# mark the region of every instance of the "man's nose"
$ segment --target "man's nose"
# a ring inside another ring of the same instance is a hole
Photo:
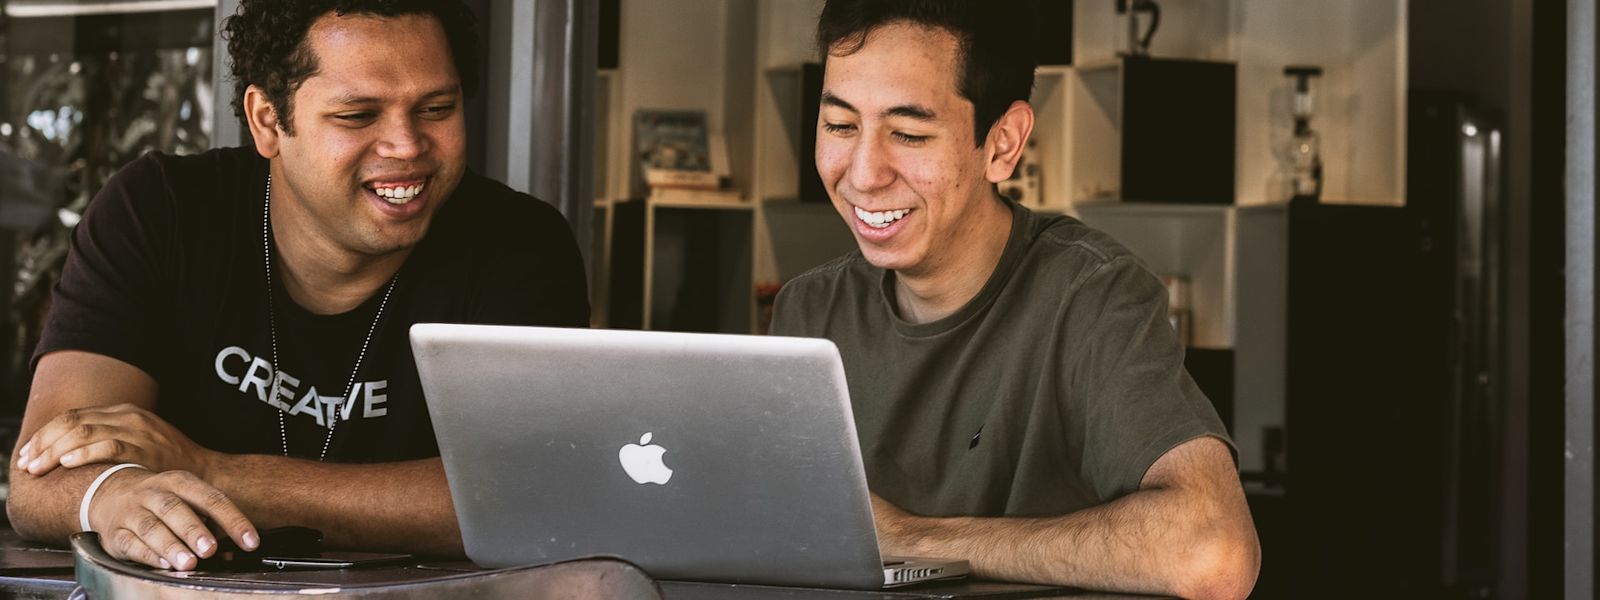
[[[854,149],[848,169],[847,178],[851,186],[858,191],[869,192],[888,187],[894,180],[895,176],[886,148],[881,140],[874,139],[874,136],[863,136]]]
[[[377,146],[379,157],[406,160],[415,159],[428,151],[428,139],[414,118],[397,118],[388,120],[381,131]]]

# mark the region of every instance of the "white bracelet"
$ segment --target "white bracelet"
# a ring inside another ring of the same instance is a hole
[[[88,532],[92,530],[89,521],[89,512],[91,500],[101,485],[114,473],[127,468],[136,468],[149,470],[144,466],[132,463],[123,463],[111,467],[101,472],[93,481],[85,493],[80,504],[79,517],[81,531]]]

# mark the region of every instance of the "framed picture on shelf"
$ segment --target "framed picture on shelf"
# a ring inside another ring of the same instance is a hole
[[[640,171],[649,187],[718,188],[718,176],[712,171],[712,159],[705,112],[696,110],[672,110],[640,109],[635,113],[634,126],[635,147]]]

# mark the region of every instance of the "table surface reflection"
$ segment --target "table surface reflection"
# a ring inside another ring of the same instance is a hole
[[[1002,582],[965,579],[931,583],[880,591],[862,591],[678,581],[659,581],[665,597],[673,600],[770,599],[822,598],[844,600],[862,599],[901,600],[941,598],[979,598],[989,600],[1024,598],[1124,599],[1146,597]],[[0,596],[23,598],[66,598],[76,586],[72,568],[73,553],[65,549],[22,540],[9,526],[0,526]],[[469,562],[458,560],[423,560],[414,564],[344,570],[231,572],[186,574],[181,578],[221,583],[235,582],[245,587],[288,585],[358,585],[420,581],[480,570]]]

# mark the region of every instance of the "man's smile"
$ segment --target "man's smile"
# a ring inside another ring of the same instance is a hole
[[[368,184],[368,188],[391,204],[400,205],[405,204],[417,196],[423,189],[426,183],[425,179],[412,182],[387,182]]]
[[[430,201],[434,172],[425,170],[409,170],[392,172],[376,176],[366,180],[361,185],[368,193],[368,197],[379,210],[391,218],[408,219],[420,213]]]
[[[911,213],[913,209],[908,208],[880,211],[869,211],[861,207],[852,205],[857,219],[871,227],[880,229],[886,228]]]

